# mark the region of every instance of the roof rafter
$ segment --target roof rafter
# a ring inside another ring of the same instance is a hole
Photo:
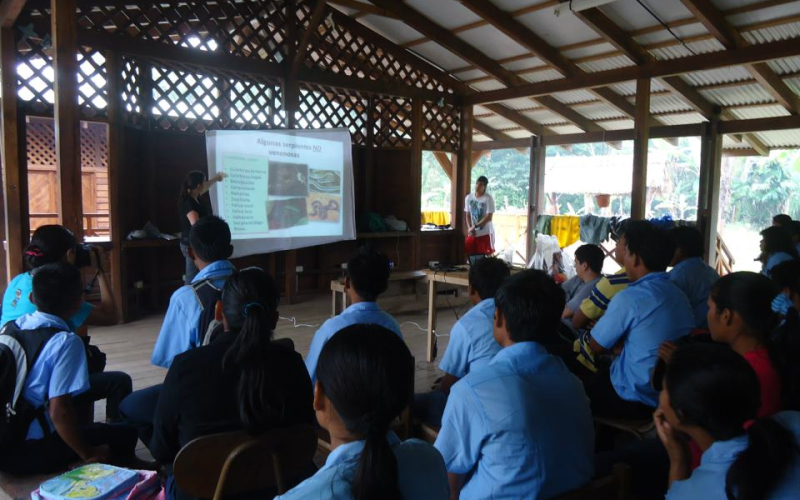
[[[4,28],[8,28],[12,26],[21,12],[27,0],[3,0],[0,3],[0,25]]]
[[[742,48],[751,45],[713,4],[708,0],[681,0],[682,4],[713,34],[715,38],[727,48]],[[789,111],[794,114],[800,113],[800,99],[766,63],[755,63],[746,66],[751,75],[783,106]]]

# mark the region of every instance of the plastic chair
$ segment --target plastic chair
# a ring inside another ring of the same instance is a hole
[[[237,431],[204,436],[193,440],[183,447],[174,461],[173,473],[176,483],[181,490],[194,497],[220,500],[226,496],[275,488],[279,494],[286,492],[286,479],[296,478],[312,464],[318,439],[311,425],[299,425],[285,428],[277,428],[257,436],[252,436],[242,431]]]

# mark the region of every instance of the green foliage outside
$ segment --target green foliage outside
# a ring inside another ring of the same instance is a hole
[[[451,207],[451,181],[434,156],[432,152],[424,151],[422,158],[422,195],[421,206],[423,211],[449,211]]]

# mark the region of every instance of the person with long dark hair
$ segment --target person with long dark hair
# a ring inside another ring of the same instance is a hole
[[[760,244],[761,253],[758,259],[762,264],[762,274],[768,277],[770,276],[770,271],[777,265],[783,262],[793,260],[798,258],[797,250],[788,229],[778,226],[772,226],[763,230],[760,234],[762,238]]]
[[[670,461],[668,500],[700,499],[707,500],[795,500],[800,489],[800,412],[783,412],[769,418],[756,418],[761,404],[758,377],[744,358],[725,346],[713,343],[694,343],[677,348],[667,365],[658,408],[654,415],[657,432],[667,451]],[[697,443],[703,451],[701,466],[691,472],[688,448],[685,444],[685,434]]]
[[[317,364],[314,403],[318,423],[330,433],[332,451],[325,464],[316,474],[276,500],[318,499],[322,498],[364,500],[446,500],[449,494],[444,464],[441,455],[430,445],[414,438],[401,443],[389,426],[410,402],[413,394],[414,366],[413,359],[403,340],[387,328],[371,324],[355,324],[341,330],[325,344]]]
[[[215,312],[224,329],[211,344],[191,350],[176,357],[171,365],[158,399],[150,448],[154,458],[170,467],[180,449],[194,438],[214,433],[243,429],[252,434],[258,434],[273,428],[298,424],[314,424],[311,383],[300,354],[273,340],[274,329],[278,320],[279,291],[272,277],[260,268],[250,268],[234,273],[226,282]],[[166,488],[168,499],[185,499],[189,497],[178,489],[170,475]]]
[[[796,260],[781,263],[771,270],[771,279],[776,283],[788,300],[786,307],[790,306],[797,310],[800,310],[800,261]],[[774,303],[773,308],[778,307],[778,311],[782,313],[784,308]]]
[[[191,171],[184,178],[182,182],[178,201],[181,227],[181,240],[180,244],[182,253],[185,259],[185,269],[184,280],[185,284],[191,284],[193,279],[199,271],[193,260],[188,253],[190,232],[193,225],[202,218],[213,214],[210,207],[205,203],[200,201],[200,197],[210,190],[214,183],[224,181],[226,173],[221,172],[211,179],[206,180],[206,174],[200,171]]]

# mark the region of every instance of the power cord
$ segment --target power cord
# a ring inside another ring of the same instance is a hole
[[[280,320],[283,320],[288,321],[293,323],[293,327],[295,328],[306,327],[311,328],[315,328],[320,326],[320,324],[316,324],[314,325],[308,324],[298,323],[296,317],[279,317]]]
[[[697,53],[687,45],[685,41],[672,30],[667,23],[662,20],[654,11],[641,0],[636,0],[638,4],[642,7],[654,18],[685,48],[693,55],[697,55]]]

